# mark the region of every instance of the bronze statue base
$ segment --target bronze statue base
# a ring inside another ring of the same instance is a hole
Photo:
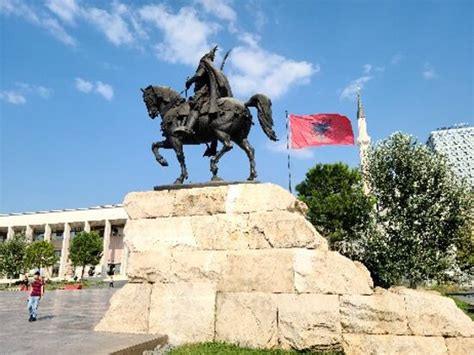
[[[173,190],[186,189],[197,188],[208,187],[223,186],[239,184],[259,184],[259,181],[210,181],[208,182],[199,183],[181,184],[175,184],[156,186],[154,187],[154,191]]]

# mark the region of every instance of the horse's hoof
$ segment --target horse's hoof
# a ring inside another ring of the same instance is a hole
[[[247,179],[247,181],[254,181],[256,179],[257,175],[256,173],[251,173]]]
[[[158,162],[161,166],[166,167],[169,165],[167,161],[164,159],[157,159]]]
[[[223,179],[216,175],[214,175],[213,177],[212,175],[211,181],[223,181]]]

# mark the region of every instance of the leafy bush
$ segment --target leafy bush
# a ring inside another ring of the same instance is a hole
[[[295,187],[299,198],[309,206],[308,217],[311,222],[320,233],[328,239],[331,248],[353,259],[360,259],[362,236],[370,230],[371,216],[373,201],[364,194],[361,175],[358,169],[350,169],[346,164],[338,163],[336,164],[318,164],[307,172],[305,180]]]
[[[397,284],[407,281],[412,287],[424,281],[435,280],[441,282],[455,279],[463,274],[473,274],[473,241],[471,237],[473,214],[473,203],[471,191],[453,175],[444,157],[428,149],[425,145],[420,144],[412,137],[399,132],[369,149],[368,157],[367,176],[371,192],[376,201],[376,226],[365,243],[364,261],[372,273],[376,283],[386,286]]]
[[[72,239],[69,250],[69,257],[73,265],[82,267],[81,280],[83,279],[85,268],[88,265],[94,266],[100,263],[101,257],[102,257],[103,245],[102,239],[100,237],[96,232],[81,232]]]
[[[26,248],[27,244],[25,234],[16,234],[10,239],[0,244],[0,274],[5,275],[9,278],[13,278],[18,277],[18,275],[25,272],[27,268],[25,254],[26,256]]]

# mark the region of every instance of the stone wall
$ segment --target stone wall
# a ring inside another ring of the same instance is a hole
[[[327,243],[304,217],[306,206],[280,187],[270,184],[239,184],[234,185],[152,192],[132,192],[125,197],[124,206],[130,218],[125,229],[125,241],[130,251],[128,270],[129,283],[113,296],[109,310],[95,329],[100,331],[167,334],[172,344],[209,341],[223,341],[251,347],[266,348],[326,350],[344,350],[346,354],[468,354],[474,347],[474,324],[451,300],[434,293],[397,288],[388,290],[374,287],[369,272],[364,266],[328,249]]]

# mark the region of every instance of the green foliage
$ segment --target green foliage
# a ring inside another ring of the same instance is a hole
[[[26,270],[25,256],[26,252],[26,238],[24,234],[15,234],[13,238],[2,243],[0,243],[0,274],[6,275],[9,278],[13,278],[22,273]]]
[[[208,343],[204,343],[184,345],[173,349],[168,353],[171,355],[236,355],[274,355],[307,354],[318,354],[333,355],[344,354],[341,352],[315,352],[307,351],[300,352],[289,350],[267,350],[243,348],[234,345],[217,342],[210,342]]]
[[[364,261],[377,283],[385,286],[397,284],[407,281],[414,286],[426,280],[444,281],[452,279],[461,273],[473,273],[473,242],[471,237],[473,214],[472,194],[454,176],[447,164],[445,158],[428,149],[425,145],[418,144],[412,137],[401,133],[396,133],[369,150],[367,171],[371,191],[377,202],[376,227],[366,242]]]
[[[370,229],[371,213],[373,206],[371,199],[364,194],[361,175],[358,169],[350,169],[346,164],[339,163],[335,164],[318,164],[307,172],[305,180],[296,187],[299,198],[309,206],[308,216],[311,222],[320,233],[328,239],[332,249],[336,250],[349,257],[356,259],[360,258],[361,240],[361,235],[365,234]]]
[[[41,268],[53,266],[58,260],[58,259],[55,255],[54,247],[53,244],[47,241],[35,241],[26,247],[26,265],[30,268],[36,268],[41,269]]]
[[[103,244],[102,240],[99,235],[95,232],[81,232],[72,239],[69,250],[69,257],[71,261],[74,266],[82,266],[82,272],[81,279],[83,278],[84,270],[87,265],[95,266],[100,262],[102,254],[103,248]]]

